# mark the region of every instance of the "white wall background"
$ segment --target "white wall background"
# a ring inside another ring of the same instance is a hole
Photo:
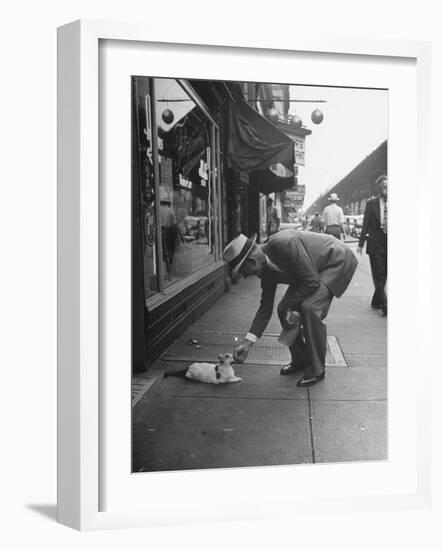
[[[47,516],[55,516],[56,412],[56,27],[79,17],[153,22],[169,33],[183,24],[189,30],[189,39],[212,33],[264,35],[269,42],[280,33],[294,34],[301,28],[317,35],[327,34],[423,40],[433,40],[434,190],[433,212],[439,211],[441,202],[439,165],[442,86],[442,35],[436,0],[391,2],[387,0],[354,1],[350,0],[299,2],[280,0],[276,3],[269,2],[226,0],[211,3],[206,0],[170,0],[166,2],[83,0],[54,3],[47,0],[36,2],[18,0],[2,8],[0,109],[1,153],[0,251],[1,371],[0,399],[1,413],[1,487],[2,524],[0,540],[4,548],[94,548],[102,544],[110,548],[140,544],[152,548],[241,548],[244,544],[257,548],[282,548],[288,546],[340,548],[439,548],[442,538],[436,517],[441,513],[441,475],[436,469],[437,501],[433,510],[373,516],[294,518],[292,524],[242,524],[80,534],[58,525]],[[441,408],[435,398],[435,466],[441,468],[440,429]],[[435,217],[428,233],[430,237],[440,231]],[[440,239],[434,239],[434,254],[440,254]],[[416,329],[416,320],[410,320],[410,336]],[[434,383],[431,390],[437,398],[438,386]]]

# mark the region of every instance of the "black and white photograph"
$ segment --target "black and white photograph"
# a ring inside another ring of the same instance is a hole
[[[135,75],[132,81],[132,472],[144,472],[383,460],[387,459],[387,376],[388,90],[270,83],[175,79]]]
[[[333,550],[399,548],[432,550],[441,548],[442,485],[438,466],[442,461],[440,338],[440,194],[439,174],[442,80],[442,38],[436,1],[401,5],[375,0],[364,7],[349,0],[264,4],[249,0],[211,4],[199,0],[160,2],[24,2],[8,3],[4,12],[3,160],[3,301],[2,377],[4,548],[58,549],[91,548],[149,547],[164,550],[282,549],[293,546]]]

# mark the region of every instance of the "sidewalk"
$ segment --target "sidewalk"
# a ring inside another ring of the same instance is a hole
[[[327,321],[329,341],[325,381],[307,389],[295,387],[299,375],[279,376],[280,365],[289,362],[288,350],[275,341],[281,329],[275,312],[263,337],[253,347],[245,364],[235,366],[235,371],[242,379],[241,383],[215,386],[193,382],[179,378],[162,378],[165,370],[184,368],[194,361],[205,360],[216,362],[219,353],[232,351],[236,337],[241,338],[247,331],[259,303],[259,279],[243,279],[226,293],[168,349],[146,374],[134,380],[133,435],[133,472],[147,471],[330,462],[387,459],[387,320],[370,308],[372,285],[368,257],[364,254],[350,286],[342,298],[333,301]],[[201,348],[186,344],[190,339],[197,339]],[[282,295],[286,287],[281,285],[277,295]]]

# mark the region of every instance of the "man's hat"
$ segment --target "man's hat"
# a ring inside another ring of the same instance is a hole
[[[335,193],[331,193],[328,199],[328,200],[333,202],[338,201],[340,200],[337,194]]]
[[[228,263],[231,270],[231,277],[234,278],[244,261],[246,260],[252,250],[257,238],[256,234],[249,238],[242,234],[240,234],[231,241],[225,248],[223,252],[223,260]]]
[[[375,182],[375,186],[378,188],[386,180],[388,180],[387,175],[383,174],[377,178]]]

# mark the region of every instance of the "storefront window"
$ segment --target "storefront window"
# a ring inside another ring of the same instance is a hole
[[[159,224],[161,231],[163,288],[169,286],[215,261],[215,184],[212,171],[215,157],[213,144],[214,136],[214,125],[204,112],[178,82],[172,79],[155,79],[155,108],[157,128],[159,172]]]

